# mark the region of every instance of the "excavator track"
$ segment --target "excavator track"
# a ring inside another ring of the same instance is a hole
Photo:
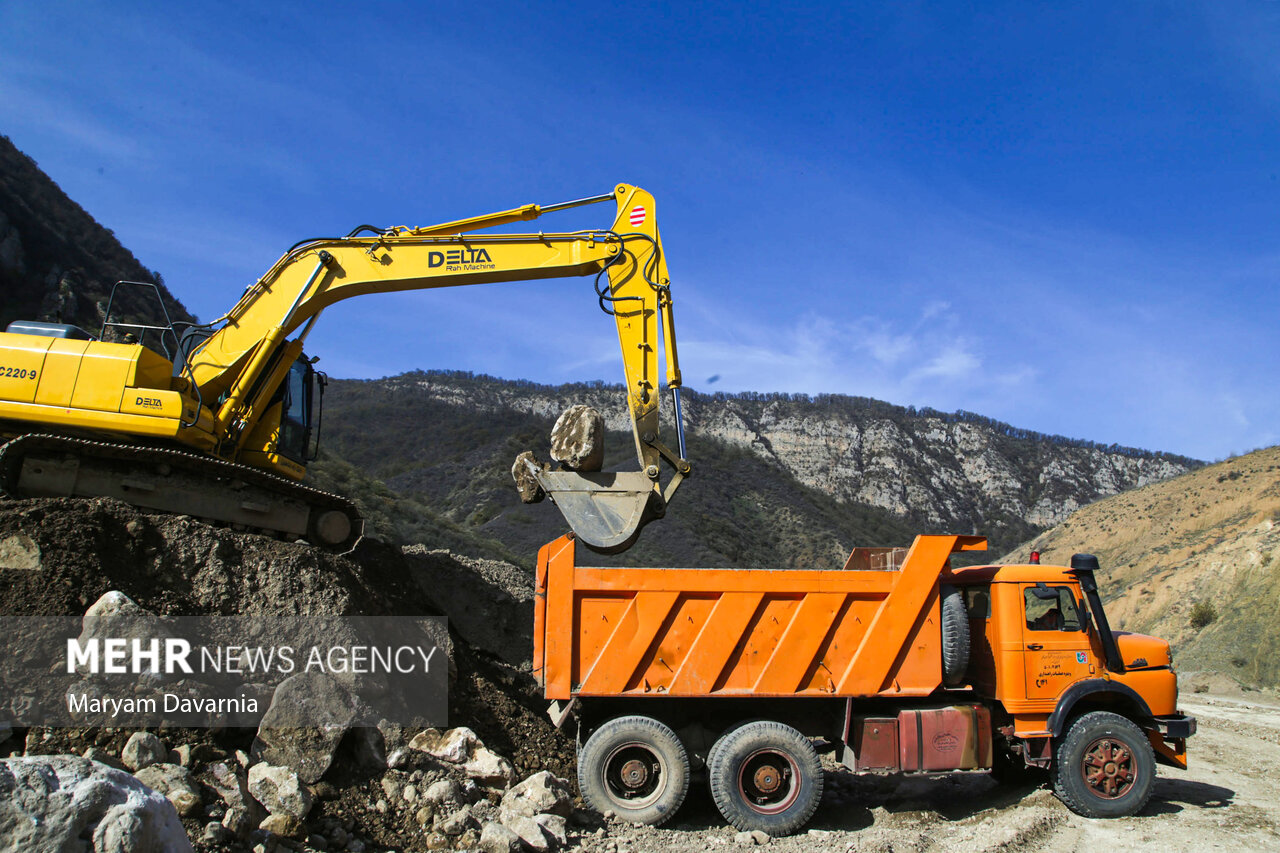
[[[168,447],[97,441],[53,434],[28,434],[11,439],[0,447],[0,489],[12,497],[112,497],[145,509],[189,515],[202,520],[279,535],[300,537],[327,550],[348,554],[361,540],[364,522],[355,505],[347,499],[257,469]]]

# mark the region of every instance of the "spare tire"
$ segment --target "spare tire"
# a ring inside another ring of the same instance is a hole
[[[943,668],[943,679],[945,687],[957,687],[964,684],[970,656],[970,636],[967,612],[962,592],[955,587],[943,585],[941,589],[941,621]]]

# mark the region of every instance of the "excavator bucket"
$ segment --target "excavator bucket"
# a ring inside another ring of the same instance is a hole
[[[574,532],[578,540],[597,552],[608,554],[620,553],[630,547],[645,524],[664,513],[665,508],[662,496],[655,490],[653,481],[642,472],[581,472],[534,470],[538,483],[557,506]]]

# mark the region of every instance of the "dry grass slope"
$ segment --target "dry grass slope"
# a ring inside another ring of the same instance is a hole
[[[1270,687],[1280,686],[1280,447],[1273,447],[1197,470],[1171,480],[1121,494],[1080,509],[1066,521],[1003,558],[1003,562],[1022,562],[1031,548],[1039,548],[1046,562],[1065,564],[1076,551],[1096,553],[1104,569],[1103,587],[1110,619],[1115,627],[1163,636],[1173,642],[1178,668],[1185,671],[1205,669],[1224,671],[1245,682]]]

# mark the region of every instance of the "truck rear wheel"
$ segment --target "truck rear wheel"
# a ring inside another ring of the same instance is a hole
[[[621,819],[658,826],[669,819],[683,802],[689,786],[690,769],[686,748],[672,729],[655,719],[642,716],[628,716],[614,719],[604,724],[590,736],[578,756],[578,778],[581,794],[588,804],[599,812],[612,811]]]
[[[1133,722],[1117,714],[1099,711],[1085,714],[1075,720],[1058,748],[1054,770],[1054,792],[1073,811],[1083,816],[1094,818],[1130,816],[1141,810],[1150,798],[1155,774],[1154,752],[1146,736]]]
[[[775,836],[787,835],[802,827],[816,811],[822,795],[823,777],[820,759],[812,744],[796,729],[774,721],[755,721],[729,731],[713,747],[708,773],[713,799],[725,819],[740,831],[760,830]]]

